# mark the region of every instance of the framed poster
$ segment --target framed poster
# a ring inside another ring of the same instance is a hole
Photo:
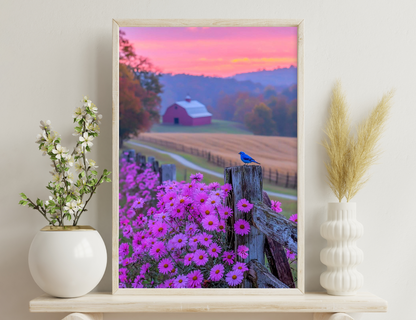
[[[303,20],[113,20],[113,294],[212,295],[256,295],[295,294],[304,292],[304,173]]]

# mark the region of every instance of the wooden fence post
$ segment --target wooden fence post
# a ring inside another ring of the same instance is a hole
[[[286,184],[285,187],[288,188],[289,184],[289,172],[287,172]]]
[[[276,170],[276,185],[278,185],[278,181],[279,175],[277,168]]]
[[[229,236],[229,242],[234,248],[235,254],[239,245],[246,245],[249,249],[249,256],[245,259],[238,258],[239,261],[249,262],[255,258],[261,265],[265,265],[265,256],[264,251],[265,239],[265,235],[253,226],[251,215],[251,213],[243,213],[237,209],[237,204],[241,199],[245,198],[251,203],[262,202],[263,192],[262,167],[258,166],[240,166],[225,168],[224,175],[224,182],[232,185],[232,191],[227,198],[227,205],[233,209],[234,214],[229,221],[232,232]],[[236,235],[234,232],[234,222],[240,219],[244,219],[250,223],[250,233],[244,236]],[[243,280],[242,287],[247,288],[251,288],[253,284],[248,280]]]
[[[176,168],[175,164],[163,164],[159,169],[159,181],[161,185],[162,183],[162,182],[170,180],[171,181],[176,181]]]

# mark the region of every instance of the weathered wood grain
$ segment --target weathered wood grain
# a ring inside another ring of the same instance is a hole
[[[257,202],[254,206],[252,210],[253,220],[253,225],[259,230],[272,239],[291,251],[297,254],[297,225],[282,215],[277,213],[267,206],[261,202]]]
[[[271,273],[289,287],[294,288],[296,287],[294,281],[292,273],[286,254],[286,252],[282,245],[275,241],[271,238],[267,236],[265,243],[265,252],[270,268]],[[263,202],[267,207],[271,207],[271,201],[267,193],[263,190]]]
[[[265,266],[260,263],[256,260],[251,260],[248,264],[248,274],[247,278],[251,281],[253,288],[289,288],[288,286],[278,279],[267,270]]]
[[[176,165],[172,164],[163,164],[159,169],[159,182],[162,183],[162,182],[170,180],[171,181],[176,181]]]
[[[229,167],[224,169],[224,182],[232,185],[233,190],[227,199],[227,205],[233,209],[234,214],[232,219],[229,219],[230,229],[232,230],[229,239],[236,253],[239,245],[246,245],[249,249],[249,256],[245,259],[238,257],[239,261],[247,262],[253,259],[258,260],[261,264],[265,265],[264,250],[265,235],[253,226],[251,212],[245,213],[238,210],[237,204],[241,199],[245,198],[251,203],[262,201],[263,191],[262,168],[259,166],[239,166],[235,167]],[[243,219],[249,222],[251,227],[248,235],[241,236],[234,233],[234,224],[238,219]],[[252,283],[247,280],[244,280],[242,286],[244,288],[250,288]]]

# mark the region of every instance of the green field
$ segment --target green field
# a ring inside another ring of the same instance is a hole
[[[167,125],[161,124],[156,124],[152,126],[150,132],[157,133],[216,133],[239,134],[252,135],[252,133],[246,129],[244,125],[240,123],[222,120],[215,120],[213,119],[211,125],[195,126]]]

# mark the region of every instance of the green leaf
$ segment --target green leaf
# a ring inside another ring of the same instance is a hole
[[[29,203],[27,202],[29,201],[21,200],[19,202],[20,205],[25,206]]]
[[[111,179],[107,177],[104,178],[106,182],[111,182]]]
[[[21,198],[23,199],[27,199],[27,197],[24,193],[20,193]]]
[[[71,220],[71,214],[68,213],[66,214],[67,220]]]
[[[75,129],[77,132],[81,132],[82,130],[82,128],[80,127],[75,127]]]
[[[91,151],[89,146],[87,144],[86,149],[86,151],[90,152]]]
[[[97,171],[93,170],[91,170],[91,172],[93,175],[97,175]]]

